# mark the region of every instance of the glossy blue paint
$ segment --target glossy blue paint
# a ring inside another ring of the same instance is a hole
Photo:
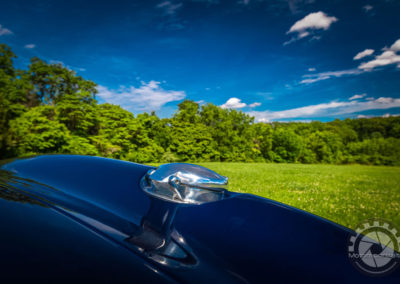
[[[300,281],[337,282],[376,282],[399,283],[400,277],[398,270],[384,278],[372,278],[362,274],[352,266],[347,257],[347,239],[351,231],[338,225],[300,210],[266,199],[251,195],[230,193],[225,199],[200,205],[176,204],[156,199],[145,194],[140,187],[140,180],[151,167],[127,162],[95,157],[56,155],[47,155],[4,162],[0,169],[0,269],[1,279],[18,280],[22,278],[41,280],[63,281],[130,282],[134,281],[181,282],[272,282]],[[143,246],[143,225],[150,222],[155,231],[159,225],[161,234],[168,234],[170,245],[162,251]],[[157,216],[172,211],[171,223],[154,224]]]

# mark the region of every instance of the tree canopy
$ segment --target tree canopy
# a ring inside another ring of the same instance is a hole
[[[106,103],[100,105],[96,100],[96,84],[79,76],[73,71],[60,64],[50,64],[38,58],[32,58],[27,70],[16,69],[12,63],[16,56],[6,44],[0,44],[0,159],[46,153],[61,153],[95,155],[144,163],[148,162],[205,161],[319,163],[328,163],[341,164],[353,163],[383,165],[400,165],[400,117],[350,119],[340,120],[324,123],[316,121],[309,123],[292,122],[288,123],[256,123],[252,117],[240,111],[229,109],[224,109],[212,104],[200,105],[192,100],[185,100],[179,104],[177,112],[170,118],[160,119],[154,112],[135,115],[119,106]]]

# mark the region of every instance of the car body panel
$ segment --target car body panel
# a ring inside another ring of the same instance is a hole
[[[231,283],[236,282],[297,281],[352,282],[356,281],[375,282],[379,280],[360,273],[352,265],[347,256],[347,240],[352,231],[334,223],[295,208],[274,201],[248,194],[231,193],[223,200],[200,205],[182,205],[176,211],[173,226],[172,237],[183,250],[192,256],[192,260],[170,258],[147,251],[128,240],[139,230],[143,219],[149,210],[153,200],[140,189],[140,181],[146,172],[153,167],[104,158],[66,155],[47,155],[3,162],[0,168],[0,213],[2,217],[0,228],[1,274],[10,277],[32,277],[56,280],[75,279],[95,279],[99,282],[152,281],[163,282],[198,282],[215,281]],[[399,270],[384,278],[388,282],[399,283]],[[174,205],[165,201],[157,201],[165,207]]]

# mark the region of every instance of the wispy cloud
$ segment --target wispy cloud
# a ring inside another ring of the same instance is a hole
[[[34,44],[26,44],[24,47],[27,49],[32,49],[36,47],[36,45]]]
[[[329,79],[333,77],[340,77],[350,75],[357,75],[362,73],[366,71],[355,69],[347,69],[349,70],[331,71],[318,73],[312,74],[307,74],[303,75],[304,80],[303,78],[300,82],[300,84],[310,84],[323,80]]]
[[[349,100],[353,100],[360,99],[366,96],[366,93],[362,93],[364,94],[356,94],[349,98]]]
[[[64,62],[57,60],[49,60],[49,64],[55,64],[59,65],[66,66],[64,63]]]
[[[400,114],[395,114],[385,113],[385,114],[377,116],[375,115],[357,115],[357,118],[364,118],[379,117],[385,117],[383,118],[392,117],[396,117],[400,116]]]
[[[362,7],[362,9],[366,12],[368,12],[372,10],[373,8],[373,6],[372,6],[368,4]]]
[[[183,2],[171,1],[164,1],[155,6],[157,9],[161,11],[162,15],[162,18],[158,20],[157,28],[161,30],[174,31],[181,30],[185,28],[185,21],[183,21],[179,15],[178,11],[183,7]]]
[[[358,60],[365,57],[372,55],[374,52],[374,50],[372,49],[365,49],[365,50],[358,53],[354,56],[353,60]]]
[[[395,64],[400,64],[400,55],[398,55],[394,52],[390,50],[386,51],[384,51],[381,55],[377,55],[375,59],[364,63],[359,66],[360,69],[367,70],[371,70],[377,67],[378,67]],[[400,65],[397,66],[400,68]]]
[[[241,101],[241,99],[234,97],[229,99],[228,98],[227,102],[222,105],[221,104],[221,108],[237,109],[247,107],[253,108],[261,105],[261,103],[257,102],[252,103],[248,105],[245,103]]]
[[[306,8],[306,6],[315,2],[315,0],[283,0],[279,1],[273,1],[276,2],[281,2],[285,5],[287,5],[289,9],[292,14],[297,14],[303,12]],[[265,2],[269,3],[266,1],[265,1]]]
[[[252,108],[256,107],[261,106],[261,103],[259,102],[256,102],[249,104],[248,107]]]
[[[12,31],[4,27],[3,28],[1,24],[0,26],[0,36],[5,35],[12,34]]]
[[[190,0],[193,2],[203,2],[209,4],[219,4],[220,2],[220,0]]]
[[[400,50],[400,39],[399,39],[389,48],[384,48],[382,53],[379,55],[375,56],[375,59],[369,61],[361,64],[358,68],[364,70],[371,70],[377,67],[385,66],[387,65],[398,64],[397,67],[400,68],[400,55],[398,54]]]
[[[183,3],[173,3],[170,1],[165,1],[160,3],[156,6],[156,7],[163,10],[165,14],[172,15],[176,13],[178,9],[179,10],[182,7]]]
[[[85,68],[73,66],[65,64],[63,61],[55,60],[49,60],[49,64],[61,65],[62,66],[66,68],[71,71],[79,71],[83,72],[87,70]],[[27,47],[25,46],[25,48],[29,48]],[[33,46],[32,48],[34,48]]]
[[[240,0],[236,3],[244,5],[248,5],[250,2],[250,0]]]
[[[377,99],[366,101],[360,101],[356,100],[348,101],[332,101],[328,103],[324,103],[279,111],[253,111],[247,113],[256,118],[256,121],[263,122],[286,119],[304,118],[321,117],[333,117],[337,115],[350,114],[369,110],[388,109],[398,107],[400,107],[400,98],[382,97]]]
[[[326,80],[331,78],[340,77],[346,76],[357,75],[367,72],[373,71],[375,68],[390,65],[397,64],[397,68],[400,68],[400,38],[389,47],[384,47],[382,53],[378,55],[373,59],[369,61],[361,63],[356,69],[350,69],[324,72],[312,74],[305,74],[299,84],[311,84],[319,81]],[[356,55],[353,59],[356,60],[369,56],[373,54],[374,50],[370,49],[366,49]]]
[[[141,86],[137,87],[132,86],[126,87],[121,86],[118,90],[112,90],[104,86],[98,86],[98,92],[97,96],[109,103],[118,105],[130,111],[147,112],[156,111],[161,109],[161,107],[170,102],[178,101],[184,99],[186,95],[185,91],[166,90],[161,87],[159,81],[151,81],[147,83],[142,81]]]
[[[330,16],[321,11],[317,12],[311,13],[306,16],[300,20],[299,20],[292,25],[287,34],[296,33],[296,36],[292,37],[290,40],[285,42],[284,45],[286,45],[305,37],[312,35],[314,31],[319,30],[328,30],[332,23],[339,21],[336,17]]]

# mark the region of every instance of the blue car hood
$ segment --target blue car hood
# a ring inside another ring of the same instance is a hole
[[[176,259],[149,253],[128,241],[139,227],[150,207],[151,199],[140,189],[140,180],[151,167],[122,161],[95,157],[64,155],[46,155],[3,162],[0,169],[0,212],[2,219],[0,226],[0,249],[2,257],[0,271],[4,278],[70,279],[123,282],[138,281],[177,282],[204,282],[209,281],[230,282],[305,281],[344,282],[363,281],[368,283],[383,280],[362,274],[353,267],[347,256],[347,241],[352,231],[334,223],[308,213],[274,201],[248,194],[230,193],[228,197],[219,201],[198,205],[181,206],[176,212],[173,225],[173,237],[191,258]],[[399,271],[384,278],[386,282],[400,283]]]

